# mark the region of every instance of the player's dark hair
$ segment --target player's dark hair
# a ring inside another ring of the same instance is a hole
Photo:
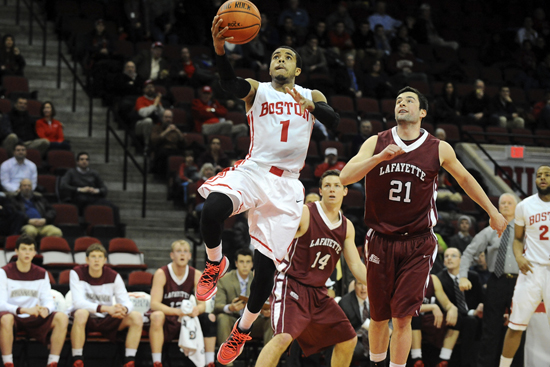
[[[282,49],[281,48],[290,50],[295,54],[296,60],[296,64],[297,68],[302,68],[302,59],[298,52],[294,49],[292,47],[283,45],[276,48],[278,49]]]
[[[325,177],[326,178],[328,176],[335,176],[339,177],[340,175],[340,171],[338,170],[328,170],[324,172],[320,178],[319,183],[319,188],[322,188],[322,183]]]
[[[234,259],[236,263],[239,255],[244,256],[250,256],[253,260],[253,255],[252,251],[248,248],[239,248],[235,253]]]
[[[89,157],[90,157],[88,153],[86,152],[79,152],[76,157],[76,161],[80,161],[79,160],[82,155],[87,155],[89,159]]]
[[[103,253],[106,258],[108,256],[107,251],[103,245],[99,243],[96,243],[89,246],[86,251],[86,257],[89,257],[90,253],[91,253],[95,251],[99,251]]]
[[[34,238],[26,234],[21,234],[17,240],[16,239],[15,249],[19,250],[21,244],[26,245],[34,245],[34,246],[36,250],[36,242]]]
[[[426,97],[416,89],[409,86],[408,86],[398,91],[400,92],[397,93],[398,97],[401,93],[410,92],[416,94],[418,97],[420,105],[420,109],[425,109],[427,113],[428,111],[428,101]]]

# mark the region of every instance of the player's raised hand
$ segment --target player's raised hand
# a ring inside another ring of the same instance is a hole
[[[381,161],[391,160],[395,157],[405,153],[405,151],[400,147],[394,144],[390,144],[381,152],[379,154]]]
[[[505,219],[501,213],[496,213],[496,214],[490,217],[490,219],[489,223],[492,229],[496,230],[498,235],[500,238],[508,224],[507,220]]]
[[[229,28],[227,27],[220,29],[221,25],[223,21],[220,16],[216,15],[213,20],[212,25],[211,31],[213,40],[213,44],[217,54],[223,55],[223,50],[225,41],[229,41],[233,40],[233,37],[225,37],[224,34]]]
[[[311,110],[315,107],[313,101],[310,100],[304,97],[294,88],[291,90],[287,87],[285,87],[287,93],[291,95],[296,102],[300,104],[300,115],[302,115],[305,109]]]

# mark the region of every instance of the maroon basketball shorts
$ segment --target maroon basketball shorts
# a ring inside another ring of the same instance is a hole
[[[17,332],[22,331],[26,332],[29,338],[33,338],[43,344],[48,345],[48,335],[52,327],[52,323],[56,312],[53,312],[45,318],[34,316],[24,317],[20,317],[14,314],[14,325]],[[0,313],[0,319],[6,314],[10,314],[10,312],[4,311]]]
[[[100,317],[93,317],[90,315],[86,324],[86,333],[95,332],[101,332],[102,336],[108,339],[113,342],[116,342],[116,335],[121,324],[123,319],[118,318],[114,318],[109,315],[102,318]],[[75,310],[70,314],[69,319],[71,324],[73,323]]]
[[[391,236],[368,230],[366,241],[366,245],[368,249],[367,258],[367,281],[370,306],[372,320],[377,321],[387,320],[393,317],[398,318],[418,315],[428,283],[430,272],[437,253],[437,239],[431,230],[408,236]]]
[[[306,356],[311,355],[331,346],[354,338],[357,335],[345,314],[335,301],[327,295],[327,289],[306,286],[286,276],[282,273],[278,273],[276,277],[273,292],[273,300],[271,306],[272,316],[272,326],[274,330],[274,335],[285,333],[290,334],[293,339],[297,340]]]

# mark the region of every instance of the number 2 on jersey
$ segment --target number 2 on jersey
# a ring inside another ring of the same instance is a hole
[[[548,234],[549,230],[548,226],[544,225],[543,225],[539,228],[542,232],[540,234],[540,240],[549,240]]]
[[[280,124],[282,124],[281,138],[281,142],[287,142],[288,138],[288,132],[289,128],[290,120],[284,120],[286,121],[281,121]]]
[[[402,182],[398,180],[392,180],[390,183],[391,187],[392,187],[389,192],[389,200],[394,201],[400,202],[401,200],[401,196],[399,195],[402,191],[403,187],[403,182]],[[405,185],[405,196],[403,200],[403,202],[407,203],[411,203],[410,194],[412,182],[405,182],[404,187]]]
[[[319,265],[319,269],[322,270],[324,269],[328,262],[331,256],[331,254],[327,254],[321,258],[320,259],[321,251],[319,251],[318,253],[317,251],[316,257],[312,265],[311,264],[311,268],[315,268],[318,263]]]

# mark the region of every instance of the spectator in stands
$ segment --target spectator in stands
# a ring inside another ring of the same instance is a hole
[[[452,185],[448,178],[446,170],[440,169],[438,177],[438,193],[436,203],[439,218],[445,220],[452,220],[458,217],[458,204],[461,204],[463,200],[462,195],[455,190]]]
[[[428,80],[427,76],[424,72],[424,67],[416,58],[412,53],[410,45],[404,41],[399,47],[399,51],[391,54],[387,61],[387,68],[392,80],[392,84],[400,88],[400,86],[405,86],[412,80],[418,80],[427,84]]]
[[[37,120],[35,126],[38,137],[43,139],[47,139],[50,143],[50,149],[71,150],[70,143],[64,139],[63,124],[59,121],[53,118],[56,114],[55,108],[52,102],[47,101],[42,104],[40,111],[41,119]]]
[[[178,44],[178,38],[174,31],[174,27],[176,20],[175,16],[176,16],[175,8],[177,3],[172,1],[153,1],[145,4],[148,4],[148,6],[150,21],[151,36],[155,41],[159,41],[163,43]]]
[[[135,64],[138,75],[144,80],[156,80],[160,78],[162,71],[169,72],[169,64],[167,60],[162,57],[163,49],[163,44],[160,42],[154,42],[152,45],[150,50],[142,50],[138,55],[134,57],[133,61]]]
[[[214,312],[217,316],[218,324],[218,340],[226,340],[230,333],[236,321],[242,314],[247,302],[250,291],[250,285],[254,276],[252,271],[253,265],[253,254],[248,248],[241,248],[235,252],[235,265],[236,269],[231,270],[219,281],[215,301]],[[273,334],[270,318],[271,313],[269,307],[264,307],[261,311],[261,316],[254,323],[252,327],[252,335],[258,337],[263,337],[264,345],[272,338]]]
[[[330,42],[328,34],[327,22],[321,19],[316,22],[316,23],[312,33],[316,35],[318,37],[319,43],[319,47],[321,47],[326,50],[330,46]]]
[[[346,315],[357,334],[358,340],[353,354],[352,363],[368,360],[369,352],[368,332],[370,321],[370,309],[368,297],[367,286],[361,282],[355,281],[354,287],[354,291],[346,294],[342,298],[338,303]]]
[[[214,78],[214,74],[202,67],[201,62],[195,62],[192,58],[188,47],[183,47],[181,50],[181,57],[173,62],[170,73],[172,82],[177,85],[189,85],[193,87],[196,87],[203,84],[210,84]]]
[[[103,19],[99,19],[95,21],[95,29],[88,33],[86,41],[87,51],[86,59],[88,67],[92,68],[96,66],[97,63],[103,60],[110,59],[113,53],[114,47],[114,37],[107,32],[105,26]]]
[[[345,166],[345,162],[341,161],[338,161],[338,152],[336,148],[332,147],[327,147],[324,154],[325,156],[324,162],[316,166],[314,173],[314,177],[320,178],[325,171],[330,170],[336,170],[341,171],[344,166]]]
[[[320,195],[317,193],[310,193],[306,195],[304,202],[304,204],[307,204],[313,202],[320,201],[321,199]]]
[[[539,82],[534,78],[536,77],[535,73],[537,68],[537,57],[533,49],[533,43],[529,40],[524,40],[520,50],[516,55],[517,62],[521,68],[521,69],[515,78],[515,82],[516,82],[522,87],[527,90],[539,87]]]
[[[133,61],[129,61],[124,64],[123,72],[119,74],[114,78],[114,82],[115,98],[133,97],[134,99],[142,94],[145,81],[140,75],[136,73],[136,66]]]
[[[118,30],[123,37],[125,33],[132,43],[143,41],[150,38],[150,32],[148,19],[149,15],[148,10],[145,5],[141,0],[126,0],[124,3],[124,7],[125,19],[121,20],[123,28]]]
[[[198,188],[204,184],[207,180],[216,175],[216,169],[212,163],[203,163],[198,175],[200,177],[197,183],[196,187]],[[195,195],[195,203],[194,212],[201,213],[204,205],[205,199],[200,195]]]
[[[224,45],[224,49],[227,56],[233,68],[243,67],[244,60],[243,59],[244,55],[243,53],[243,49],[242,45],[234,44],[233,44],[226,42]]]
[[[332,29],[328,34],[331,49],[335,52],[339,54],[345,52],[343,51],[352,50],[354,47],[350,34],[345,30],[343,21],[336,21],[333,26]]]
[[[154,156],[151,171],[163,177],[165,177],[167,173],[167,161],[170,156],[182,156],[185,147],[184,135],[173,122],[173,114],[172,110],[165,110],[162,116],[160,124],[155,124],[152,129],[151,136],[151,144],[154,151]]]
[[[6,34],[2,39],[3,47],[0,47],[0,77],[13,75],[20,76],[24,76],[24,69],[26,65],[25,60],[21,54],[19,49],[15,45],[15,40],[12,34]]]
[[[458,285],[461,256],[460,250],[456,248],[448,248],[444,255],[446,268],[437,274],[445,293],[449,299],[458,308],[458,320],[455,329],[460,332],[461,350],[461,362],[465,365],[472,365],[475,358],[474,353],[475,339],[480,320],[483,316],[484,302],[483,291],[477,274],[469,271],[467,276],[472,284],[472,289],[465,291],[461,291]],[[445,363],[439,366],[446,366]]]
[[[277,29],[271,24],[269,19],[266,14],[262,12],[261,15],[261,27],[259,33],[260,38],[264,45],[266,46],[268,54],[275,50],[279,45],[279,35]]]
[[[508,222],[510,235],[499,237],[495,230],[488,226],[479,232],[473,239],[464,252],[461,260],[459,285],[462,290],[467,291],[473,286],[469,279],[469,268],[473,264],[475,257],[487,254],[487,263],[490,276],[487,283],[481,339],[479,353],[477,357],[478,366],[497,366],[500,358],[502,344],[505,334],[505,328],[503,328],[504,314],[508,312],[519,272],[519,268],[513,252],[515,224],[514,220],[517,203],[515,196],[505,193],[499,197],[499,210]]]
[[[362,97],[362,90],[364,86],[364,78],[363,73],[360,69],[356,67],[355,57],[353,53],[349,53],[345,55],[345,68],[339,68],[335,73],[335,87],[338,94],[347,95],[353,98],[358,98]]]
[[[401,43],[406,42],[410,45],[412,50],[416,50],[417,42],[410,35],[410,31],[406,24],[402,24],[402,25],[398,27],[395,36],[391,39],[390,44],[393,52],[397,52]]]
[[[136,100],[136,103],[134,108],[138,115],[139,116],[135,127],[135,132],[137,136],[143,138],[146,146],[149,145],[153,124],[159,122],[164,112],[164,108],[161,102],[162,95],[160,92],[156,92],[155,87],[152,80],[147,80],[144,84],[143,91],[143,95]]]
[[[358,29],[352,34],[352,42],[357,52],[357,56],[359,60],[363,60],[366,57],[377,57],[378,53],[376,49],[374,35],[373,31],[371,30],[369,22],[367,20],[363,20],[359,25]]]
[[[375,45],[377,52],[378,58],[382,58],[388,56],[391,52],[391,48],[388,37],[386,35],[384,28],[381,24],[375,25],[374,32]]]
[[[510,96],[510,89],[506,84],[499,87],[499,93],[493,98],[491,106],[491,121],[498,126],[510,128],[523,128],[525,124],[524,119],[519,116],[517,108]]]
[[[459,249],[461,253],[465,250],[467,246],[471,243],[473,238],[470,234],[471,220],[468,216],[464,215],[459,217],[457,223],[458,231],[455,235],[450,238],[449,245],[448,243],[449,248],[455,248]]]
[[[541,7],[535,9],[534,13],[533,22],[533,27],[538,34],[543,37],[547,37],[550,33],[550,22],[546,19],[546,15],[544,9]]]
[[[347,2],[342,0],[338,3],[336,11],[331,13],[326,19],[329,29],[333,29],[336,25],[337,22],[343,22],[345,30],[350,35],[354,33],[355,29],[355,24],[349,13],[347,9]]]
[[[248,59],[248,67],[254,70],[259,70],[264,71],[268,70],[268,63],[270,62],[268,54],[266,53],[266,49],[264,44],[261,39],[258,35],[250,41],[244,45],[244,56],[247,61]]]
[[[175,205],[178,206],[186,205],[190,204],[188,187],[190,183],[196,182],[200,179],[198,166],[195,163],[192,151],[187,151],[185,154],[185,162],[181,164],[178,170],[175,174],[174,183],[172,189],[172,195]]]
[[[470,270],[476,272],[479,276],[480,282],[482,286],[485,294],[487,286],[488,280],[492,273],[488,269],[488,265],[486,259],[486,254],[487,253],[483,252],[478,255],[477,259],[475,259],[475,263],[470,267]]]
[[[365,76],[365,80],[364,84],[365,91],[364,96],[377,99],[393,98],[395,95],[394,88],[391,83],[388,76],[384,70],[381,60],[376,60],[368,67],[368,71]]]
[[[306,72],[306,75],[317,74],[325,74],[329,72],[326,59],[324,54],[325,50],[319,47],[319,39],[315,34],[311,34],[307,37],[307,41],[305,45],[298,49],[298,51],[302,59],[302,72]]]
[[[13,157],[3,162],[0,167],[0,179],[4,191],[10,193],[16,193],[19,188],[21,180],[26,179],[30,179],[32,184],[32,189],[35,190],[37,183],[37,167],[31,160],[26,159],[27,149],[23,143],[16,143],[13,153]]]
[[[2,130],[0,133],[2,139],[2,145],[8,152],[12,152],[17,142],[22,141],[27,148],[39,150],[41,154],[44,154],[50,146],[50,142],[46,139],[39,138],[35,129],[35,122],[28,113],[27,106],[27,98],[19,97],[16,101],[14,106],[10,112],[4,118],[2,122]]]
[[[215,166],[215,171],[218,172],[229,166],[229,160],[222,148],[220,138],[212,138],[206,151],[202,153],[198,160],[198,164],[202,167],[203,164],[207,163],[211,163]]]
[[[547,90],[544,95],[543,99],[535,104],[532,111],[534,117],[539,126],[550,130],[550,90]],[[549,59],[550,62],[550,56]]]
[[[359,127],[359,131],[357,135],[353,137],[351,146],[352,150],[352,155],[356,155],[363,144],[372,134],[373,127],[371,121],[367,120],[362,120]]]
[[[86,265],[79,265],[70,271],[70,288],[72,296],[72,304],[67,311],[72,320],[71,340],[73,360],[73,367],[83,367],[83,349],[86,339],[86,332],[101,332],[103,336],[115,343],[117,331],[127,329],[124,367],[133,367],[136,353],[141,338],[143,321],[140,313],[133,310],[133,304],[130,300],[122,277],[115,271],[109,267],[105,267],[107,260],[107,251],[100,243],[90,245],[86,251]]]
[[[455,84],[449,81],[444,83],[441,93],[435,101],[434,114],[437,123],[451,123],[458,124],[459,120],[460,112],[462,108],[461,101],[456,91]]]
[[[216,335],[216,319],[214,315],[205,312],[205,302],[199,300],[194,307],[189,299],[195,293],[195,289],[202,272],[188,265],[191,255],[191,246],[186,240],[179,240],[172,243],[170,255],[172,262],[156,270],[152,281],[150,310],[144,316],[150,321],[149,336],[154,367],[162,367],[162,352],[164,342],[179,338],[182,327],[181,317],[187,317],[193,318],[198,317],[201,327],[204,340],[206,367],[214,367],[214,355]],[[189,303],[189,312],[183,312],[184,303]]]
[[[516,36],[516,41],[519,45],[523,45],[523,41],[527,40],[531,41],[532,45],[534,43],[538,36],[538,35],[537,31],[533,28],[534,23],[532,17],[529,17],[529,16],[524,18],[524,20],[523,27],[518,30]]]
[[[10,199],[3,195],[0,195],[0,236],[7,236],[19,234],[22,226],[26,223],[24,215],[15,210],[14,206]]]
[[[55,312],[55,303],[52,296],[49,277],[46,270],[31,263],[36,253],[36,242],[25,234],[17,238],[15,252],[18,257],[16,261],[9,264],[0,269],[0,332],[2,336],[2,342],[0,346],[4,367],[14,367],[12,350],[15,335],[14,331],[25,331],[27,339],[33,338],[45,345],[51,347],[47,362],[47,367],[57,367],[66,336],[68,324],[68,316],[62,312]]]
[[[305,9],[299,8],[299,0],[288,0],[288,8],[285,8],[280,14],[278,20],[278,25],[281,26],[285,23],[286,18],[291,18],[294,26],[298,28],[298,33],[304,34],[309,26],[309,17],[308,13]]]
[[[446,141],[446,133],[444,129],[442,128],[437,128],[435,131],[434,136],[440,140],[442,141]]]
[[[463,100],[462,115],[467,116],[470,122],[477,125],[484,126],[489,122],[489,114],[491,106],[491,100],[489,96],[485,94],[485,84],[482,80],[478,79],[474,82],[475,90],[469,93]]]
[[[56,212],[49,202],[39,193],[33,192],[31,179],[23,179],[20,183],[19,192],[13,197],[14,207],[20,213],[25,215],[25,224],[20,231],[32,238],[52,236],[58,237],[62,237],[62,231],[57,227],[52,224],[56,216]]]
[[[413,38],[421,44],[428,44],[436,46],[440,46],[453,48],[454,50],[458,50],[459,44],[455,41],[447,41],[442,38],[438,33],[432,21],[431,16],[431,6],[427,3],[423,3],[420,7],[420,14],[415,24]]]
[[[113,211],[114,220],[117,227],[120,223],[119,208],[114,204],[105,198],[107,195],[107,188],[97,171],[89,168],[90,157],[88,153],[84,152],[79,152],[76,158],[76,168],[69,169],[61,179],[60,189],[70,195],[70,202],[77,206],[81,215],[87,205],[105,205],[111,207]]]
[[[203,86],[199,93],[199,98],[193,99],[191,107],[195,125],[195,131],[205,135],[218,134],[235,137],[246,136],[248,133],[248,127],[242,124],[238,125],[233,125],[233,122],[225,119],[228,110],[217,100],[213,99],[212,88],[209,86]]]
[[[390,15],[386,14],[386,1],[377,1],[376,5],[376,9],[375,13],[371,15],[368,19],[370,23],[371,28],[373,31],[376,25],[381,24],[386,32],[389,38],[393,36],[397,29],[402,23],[402,22],[391,17]]]

